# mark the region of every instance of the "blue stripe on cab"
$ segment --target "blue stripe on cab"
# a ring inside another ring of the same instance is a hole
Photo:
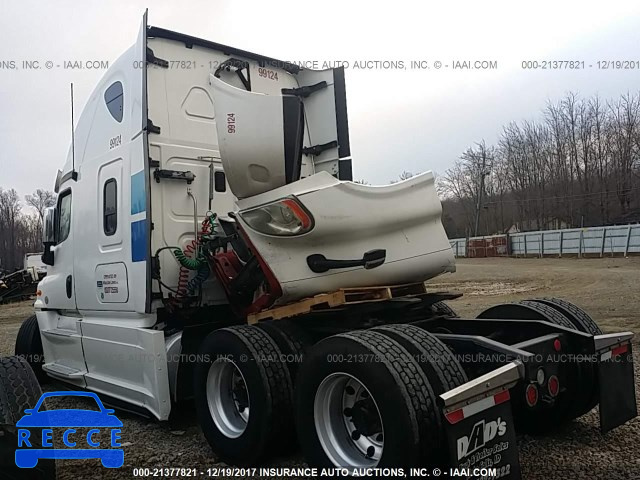
[[[131,250],[132,262],[146,261],[147,239],[147,232],[146,219],[131,223]]]
[[[146,195],[144,171],[143,170],[131,176],[131,215],[146,211]]]

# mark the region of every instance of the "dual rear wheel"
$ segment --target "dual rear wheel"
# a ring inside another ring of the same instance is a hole
[[[270,455],[280,453],[295,433],[292,412],[293,383],[282,352],[272,337],[262,329],[250,326],[237,326],[214,331],[203,340],[194,374],[194,391],[197,414],[203,433],[216,454],[225,462],[236,465],[254,465]]]
[[[292,331],[272,324],[266,327],[242,326],[213,331],[204,341],[195,374],[196,403],[200,424],[215,453],[225,462],[249,466],[287,449],[298,440],[308,462],[311,466],[357,468],[393,466],[439,465],[444,459],[441,416],[436,406],[437,395],[466,381],[466,375],[450,351],[436,338],[414,326],[398,325],[346,333],[326,338],[311,347]]]
[[[416,327],[408,325],[397,325],[336,335],[321,341],[310,351],[301,368],[296,389],[296,419],[298,434],[302,449],[309,464],[321,467],[403,467],[439,465],[444,460],[442,418],[436,404],[438,393],[466,382],[466,376],[452,353],[434,337]],[[441,350],[432,351],[434,344]]]

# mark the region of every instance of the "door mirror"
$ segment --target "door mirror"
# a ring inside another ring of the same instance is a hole
[[[43,220],[43,243],[46,244],[48,243],[54,246],[55,242],[55,229],[56,207],[49,207],[45,209]]]
[[[43,220],[43,231],[42,233],[43,237],[44,251],[41,258],[43,263],[50,266],[54,265],[54,254],[51,250],[51,246],[55,245],[56,215],[57,210],[56,207],[50,207],[45,210]]]

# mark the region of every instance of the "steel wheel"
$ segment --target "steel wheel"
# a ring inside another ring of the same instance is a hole
[[[314,418],[318,438],[325,453],[335,466],[346,467],[376,467],[382,455],[384,444],[384,435],[381,415],[375,400],[366,387],[354,377],[345,373],[333,373],[325,378],[317,389],[314,401]]]
[[[249,418],[250,404],[247,386],[242,373],[234,362],[223,358],[217,360],[210,366],[206,382],[206,393],[208,406],[211,416],[219,430],[226,436],[230,438],[237,438],[245,431]]]

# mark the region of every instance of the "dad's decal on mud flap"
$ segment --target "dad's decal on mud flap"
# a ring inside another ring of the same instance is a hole
[[[121,432],[122,422],[113,414],[114,410],[105,408],[96,393],[91,392],[75,391],[44,392],[33,409],[26,409],[23,417],[17,422],[18,434],[17,447],[15,453],[15,464],[21,468],[34,468],[40,459],[100,459],[103,466],[107,468],[120,468],[124,462],[124,453],[121,447]],[[50,397],[70,397],[77,401],[77,397],[84,397],[90,401],[91,409],[58,409],[46,410],[43,406],[44,400]]]
[[[472,474],[475,469],[495,468],[495,476],[490,477],[495,479],[499,478],[513,480],[521,479],[521,475],[516,438],[510,403],[505,402],[466,418],[457,423],[446,425],[448,444],[451,464],[454,472],[467,478],[474,479],[482,478]]]

